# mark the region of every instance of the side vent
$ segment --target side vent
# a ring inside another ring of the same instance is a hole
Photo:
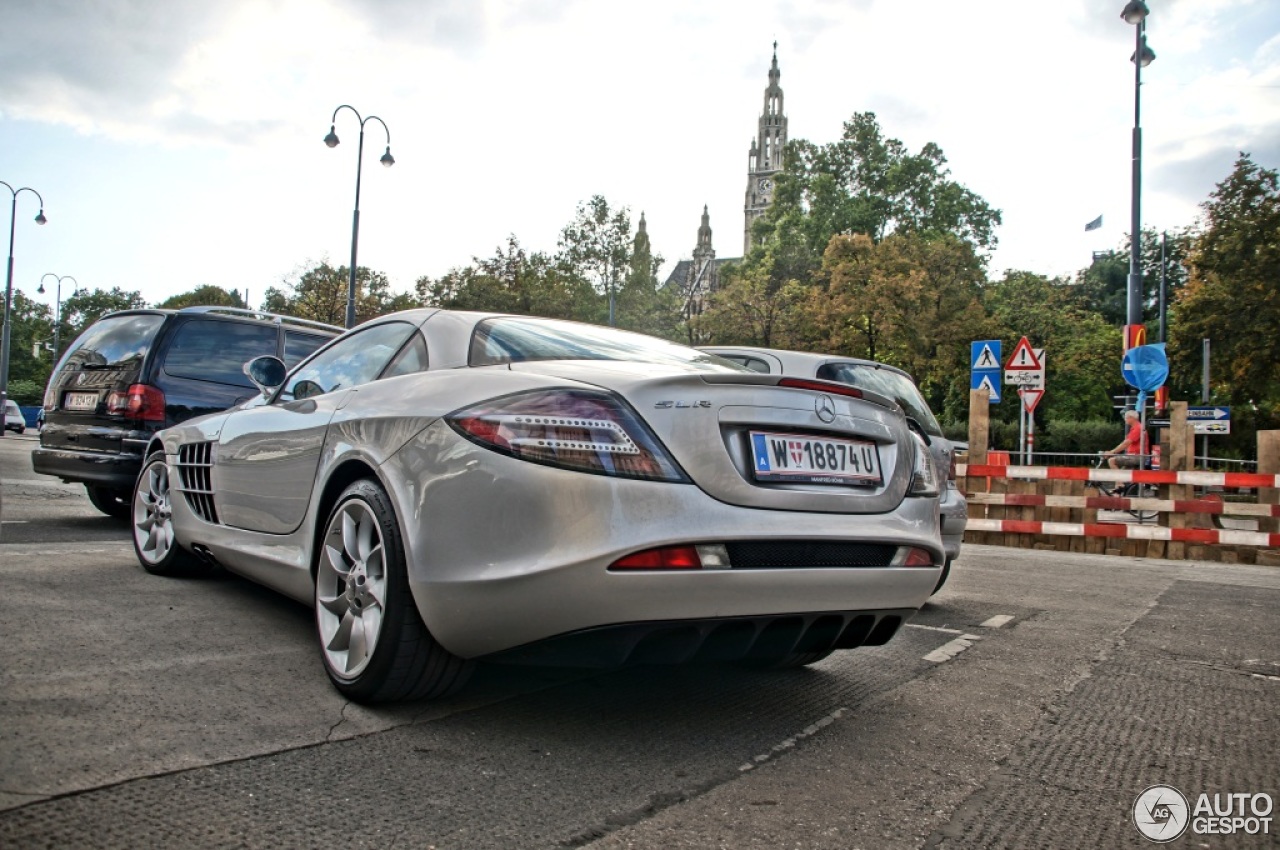
[[[218,523],[211,478],[213,442],[203,442],[179,446],[178,472],[181,488],[190,509],[204,521],[214,524]]]

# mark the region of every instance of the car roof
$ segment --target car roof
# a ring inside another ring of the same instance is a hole
[[[716,354],[727,352],[770,356],[777,360],[787,370],[793,369],[810,368],[816,371],[817,367],[831,363],[840,363],[860,365],[893,371],[912,379],[912,376],[901,368],[875,360],[837,355],[795,351],[754,346],[719,345],[697,346],[701,350]]]

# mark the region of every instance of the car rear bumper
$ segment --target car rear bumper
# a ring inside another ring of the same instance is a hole
[[[133,489],[142,463],[142,445],[136,454],[109,453],[64,449],[38,448],[32,452],[32,465],[35,472],[58,477],[67,482],[122,489]]]

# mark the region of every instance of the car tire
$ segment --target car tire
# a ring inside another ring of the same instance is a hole
[[[331,511],[316,552],[315,619],[325,668],[336,689],[355,702],[369,703],[438,698],[462,688],[470,674],[474,664],[452,655],[434,639],[419,615],[408,584],[406,560],[398,523],[385,489],[375,480],[361,479],[345,489]]]
[[[131,493],[125,490],[91,485],[85,485],[89,500],[96,509],[110,517],[123,520],[132,520],[133,511]]]
[[[170,470],[162,452],[153,452],[144,463],[130,503],[130,516],[134,549],[139,562],[148,573],[164,576],[194,575],[209,572],[210,568],[181,546],[175,537],[171,506]]]
[[[952,559],[947,558],[944,563],[941,573],[930,596],[937,594],[942,588],[948,580],[951,569]]]

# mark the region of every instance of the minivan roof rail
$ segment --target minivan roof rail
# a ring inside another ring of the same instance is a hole
[[[272,321],[277,324],[288,323],[342,332],[344,329],[334,325],[301,318],[258,310],[216,305],[197,305],[182,308],[177,312],[184,313],[221,313],[248,316]]]

